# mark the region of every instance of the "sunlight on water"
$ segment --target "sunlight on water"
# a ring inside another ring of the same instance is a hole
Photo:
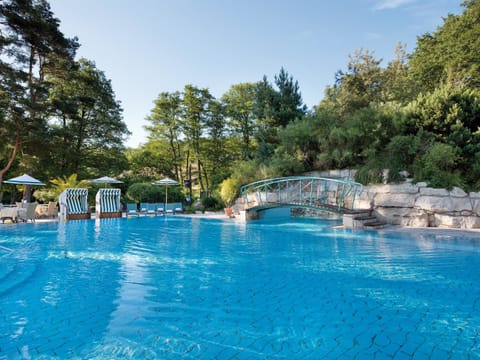
[[[172,216],[131,219],[109,219],[1,228],[0,246],[10,249],[0,251],[0,359],[21,358],[43,358],[136,359],[141,358],[184,359],[347,358],[480,358],[480,287],[478,279],[480,264],[480,241],[475,238],[424,235],[418,236],[390,232],[356,231],[339,228],[336,220],[303,219],[263,220],[246,224],[229,221],[206,220]]]

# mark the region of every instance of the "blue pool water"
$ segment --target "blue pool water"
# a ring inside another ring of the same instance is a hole
[[[134,219],[109,219],[46,224],[5,225],[0,228],[0,359],[38,358],[119,359],[371,359],[480,359],[480,239],[445,236],[413,236],[397,233],[335,229],[331,220],[265,220],[243,224],[227,221],[196,219],[172,216]]]

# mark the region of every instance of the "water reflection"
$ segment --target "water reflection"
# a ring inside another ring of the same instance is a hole
[[[480,325],[478,310],[480,287],[477,280],[480,265],[479,240],[447,236],[420,236],[339,229],[334,221],[321,220],[263,221],[241,224],[228,221],[208,221],[178,217],[143,217],[138,219],[103,219],[99,221],[74,221],[36,228],[34,237],[26,226],[11,230],[6,246],[15,250],[2,256],[0,279],[0,357],[77,357],[84,358],[117,356],[132,357],[147,354],[153,358],[167,357],[174,353],[180,357],[214,358],[228,349],[232,357],[247,353],[254,358],[282,357],[293,358],[300,353],[313,358],[321,357],[319,351],[348,351],[354,345],[357,354],[370,351],[379,356],[389,348],[381,345],[389,341],[405,348],[414,346],[416,339],[442,339],[441,345],[424,342],[428,354],[436,347],[448,349],[461,358],[468,358],[467,353],[456,353],[455,344],[460,342],[465,350],[480,342],[476,330]]]

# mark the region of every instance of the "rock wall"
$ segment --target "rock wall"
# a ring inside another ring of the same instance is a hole
[[[406,182],[398,185],[374,185],[366,186],[363,192],[355,202],[355,208],[366,209],[372,209],[374,214],[378,219],[391,224],[415,227],[434,227],[468,229],[480,229],[480,192],[465,193],[461,188],[453,188],[452,190],[429,188],[426,183],[416,183]]]
[[[402,184],[391,184],[365,186],[363,193],[355,200],[355,208],[366,209],[372,209],[374,214],[378,219],[391,224],[415,227],[433,227],[467,229],[480,229],[480,192],[473,192],[467,193],[459,188],[454,188],[450,191],[445,189],[429,188],[425,182],[413,184],[409,181]],[[355,170],[331,170],[329,171],[307,173],[306,176],[313,176],[343,178],[354,179]]]

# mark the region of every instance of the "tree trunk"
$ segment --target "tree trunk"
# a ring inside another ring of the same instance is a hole
[[[3,181],[3,177],[5,173],[9,170],[14,161],[21,144],[20,139],[20,134],[18,128],[16,131],[16,138],[14,146],[11,154],[6,165],[3,169],[0,170],[0,203],[3,199],[3,191],[1,191],[1,189]]]
[[[207,172],[206,168],[205,168],[202,163],[202,167],[204,174],[205,181],[206,187],[206,191],[209,192],[209,184]]]
[[[205,189],[203,182],[202,174],[202,170],[201,167],[202,167],[200,159],[197,159],[197,163],[198,179],[200,186],[201,191],[203,192]]]

